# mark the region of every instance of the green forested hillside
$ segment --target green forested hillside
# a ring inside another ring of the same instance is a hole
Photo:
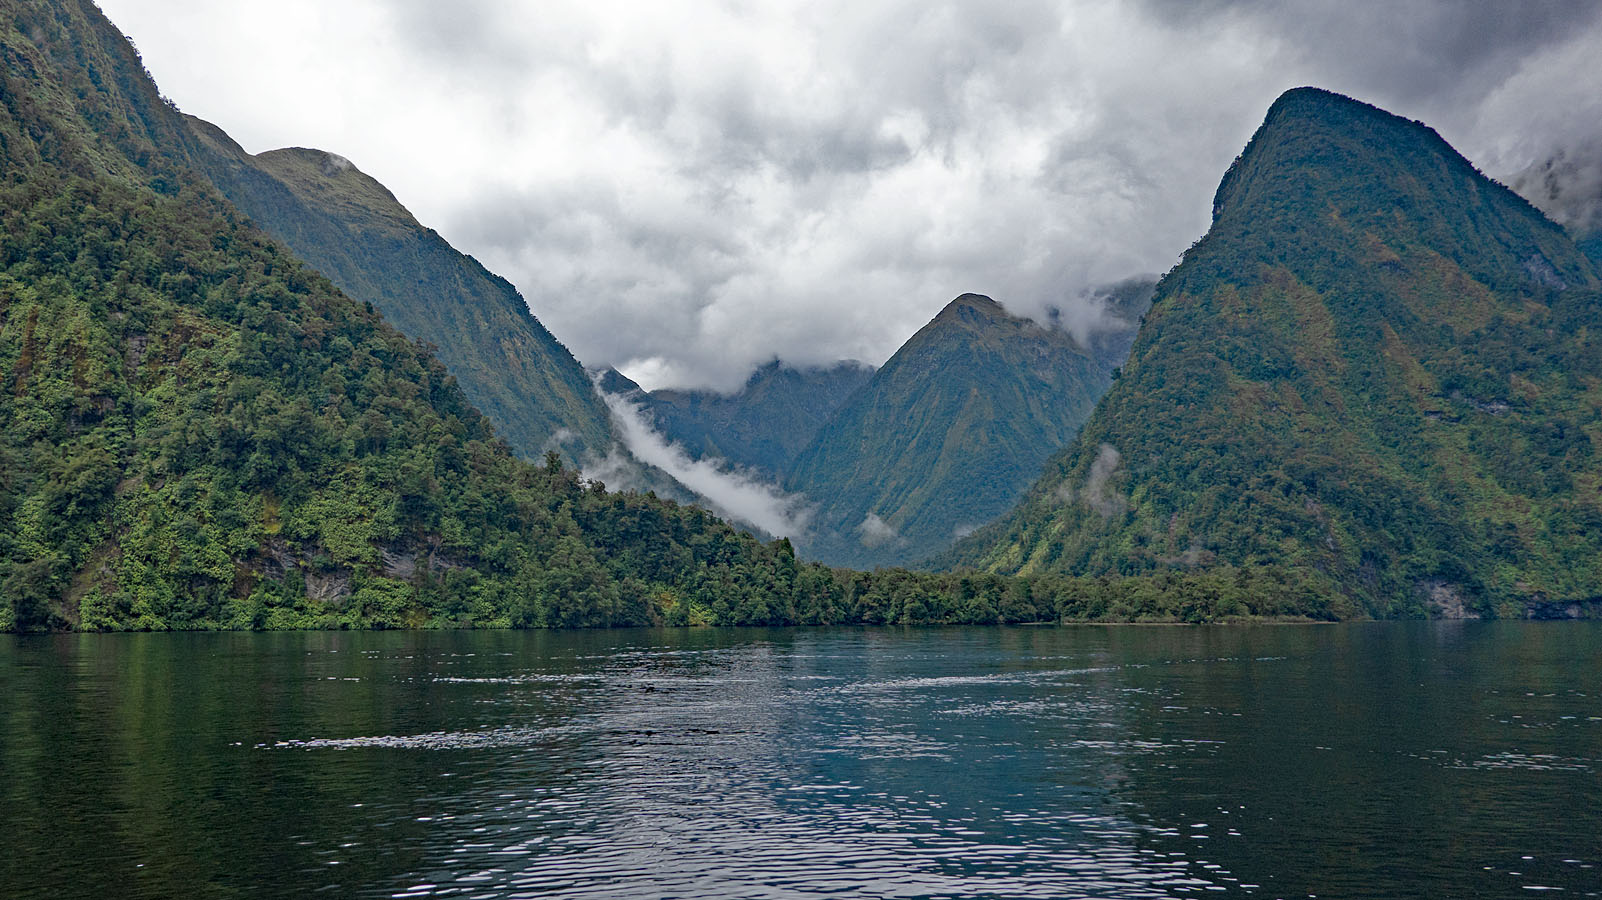
[[[600,624],[654,621],[701,609],[733,619],[759,621],[792,617],[799,570],[786,544],[759,544],[696,509],[585,484],[553,455],[542,468],[516,460],[433,357],[249,225],[183,163],[183,124],[154,91],[130,46],[88,2],[8,2],[0,3],[0,162],[0,598],[0,630],[48,627],[155,628],[458,624]]]
[[[1068,333],[1010,315],[991,299],[971,294],[957,298],[885,363],[821,428],[790,469],[785,488],[805,494],[818,508],[808,535],[800,544],[803,554],[835,564],[858,566],[894,565],[922,559],[1011,507],[1050,454],[1070,442],[1109,382],[1117,360],[1080,345]],[[1145,299],[1136,291],[1124,300],[1137,317]]]
[[[395,326],[412,338],[429,342],[475,406],[487,414],[513,449],[527,458],[538,458],[546,449],[557,449],[574,462],[606,455],[614,444],[607,412],[577,360],[536,320],[514,287],[450,245],[433,230],[421,226],[388,190],[338,155],[295,147],[251,156],[214,125],[185,116],[195,139],[189,147],[189,162],[208,177],[236,207],[353,298],[371,303]]]
[[[1126,366],[1073,447],[1053,461],[1018,511],[964,543],[948,560],[1003,572],[1124,573],[1270,567],[1277,578],[1329,591],[1345,614],[1583,614],[1602,588],[1602,291],[1591,265],[1565,233],[1518,196],[1485,178],[1430,129],[1350,99],[1311,88],[1283,95],[1217,189],[1213,226],[1161,283]]]
[[[664,389],[641,394],[641,402],[662,434],[684,446],[694,457],[713,456],[758,471],[771,478],[782,476],[795,456],[806,446],[829,416],[873,375],[872,367],[847,361],[826,367],[794,368],[775,360],[755,371],[739,391],[728,395],[711,391]]]

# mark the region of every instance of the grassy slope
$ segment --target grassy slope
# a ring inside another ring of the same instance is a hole
[[[1506,614],[1547,611],[1602,595],[1602,469],[1595,447],[1602,434],[1602,312],[1596,275],[1566,235],[1515,194],[1484,178],[1430,129],[1344,97],[1302,88],[1283,95],[1218,189],[1213,226],[1163,281],[1123,373],[1073,447],[1057,458],[1017,512],[969,540],[949,559],[1006,572],[1140,573],[1227,564],[1274,567],[1288,580],[1319,584],[1347,598],[1346,612],[1407,613],[1432,605]],[[1122,455],[1103,491],[1089,482],[1104,445]]]

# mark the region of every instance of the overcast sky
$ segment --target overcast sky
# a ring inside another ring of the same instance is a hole
[[[517,284],[540,319],[588,365],[614,364],[646,386],[735,386],[755,366],[776,356],[800,365],[852,358],[877,364],[957,294],[986,292],[1020,314],[1077,307],[1088,288],[1135,274],[1164,272],[1205,228],[1215,185],[1280,91],[1306,83],[1339,90],[1432,125],[1484,170],[1499,177],[1602,131],[1602,4],[1593,0],[1382,0],[1378,2],[1183,0],[952,3],[866,0],[771,2],[454,0],[102,0],[107,15],[135,40],[164,93],[185,111],[217,123],[252,152],[303,145],[342,154],[386,185],[424,223]]]

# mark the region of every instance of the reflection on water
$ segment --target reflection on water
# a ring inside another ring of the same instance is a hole
[[[10,854],[0,857],[0,896],[652,897],[1312,897],[1519,896],[1550,889],[1581,896],[1602,894],[1602,629],[1587,624],[1426,624],[1326,627],[986,629],[684,630],[548,634],[465,633],[51,637],[1,640],[0,801]]]

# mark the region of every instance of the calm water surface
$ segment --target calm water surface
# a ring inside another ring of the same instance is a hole
[[[797,630],[715,629],[585,632],[0,637],[0,897],[605,897],[609,898],[1014,897],[1455,897],[1602,896],[1602,627],[1593,624],[1415,624],[1312,627]]]

